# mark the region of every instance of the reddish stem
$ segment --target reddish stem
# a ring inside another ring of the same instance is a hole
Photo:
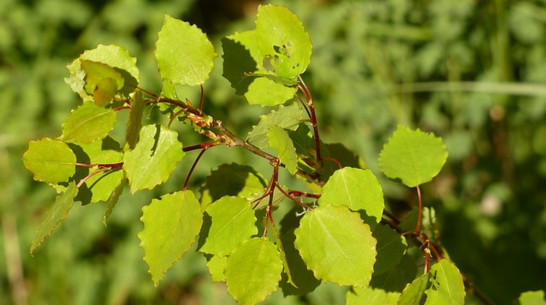
[[[317,161],[322,165],[322,159],[320,147],[320,139],[319,135],[317,118],[315,112],[313,99],[310,91],[301,77],[302,76],[298,76],[299,80],[301,84],[297,86],[302,92],[307,102],[311,116],[310,117],[313,129]]]
[[[298,191],[289,191],[288,194],[295,197],[301,197],[314,198],[316,199],[320,198],[321,195],[319,194],[314,194]]]
[[[330,161],[336,163],[339,168],[340,169],[344,168],[343,167],[339,161],[337,159],[329,157],[323,157],[322,160],[326,161]]]
[[[196,166],[200,159],[203,155],[206,150],[218,144],[214,142],[208,142],[210,143],[205,143],[195,146],[198,146],[203,149],[199,152],[199,153],[197,157],[191,167],[186,178],[185,183],[184,181],[183,191],[185,191],[187,187],[189,180]]]
[[[418,199],[418,215],[416,227],[415,232],[420,232],[421,230],[422,212],[422,201],[421,192],[419,186],[417,185],[416,187]]]
[[[299,200],[298,200],[292,196],[281,187],[277,182],[275,185],[278,190],[288,198],[299,205],[307,209],[307,210],[311,210],[312,209],[310,206]]]

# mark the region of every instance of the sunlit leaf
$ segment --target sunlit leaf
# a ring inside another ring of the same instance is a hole
[[[266,136],[272,126],[277,126],[284,129],[291,130],[296,130],[303,117],[303,111],[297,103],[294,103],[287,106],[280,106],[277,110],[273,110],[269,113],[260,117],[259,124],[255,125],[249,134],[247,140],[252,144],[261,149],[265,149],[269,148],[269,142]]]
[[[400,305],[417,305],[421,304],[421,302],[428,284],[429,280],[430,273],[426,273],[418,277],[413,281],[405,287],[401,294],[397,304]]]
[[[166,181],[174,169],[177,163],[182,159],[185,154],[182,149],[182,144],[178,141],[176,132],[157,125],[149,125],[142,127],[139,140],[134,149],[125,153],[123,168],[129,181],[132,193],[142,189],[151,189],[157,185]]]
[[[447,157],[447,152],[441,138],[436,137],[432,134],[423,132],[418,129],[414,130],[405,127],[399,126],[387,143],[384,146],[380,154],[379,165],[384,174],[391,179],[400,179],[406,186],[413,187],[428,182],[438,174],[446,161]]]
[[[546,301],[544,297],[544,293],[543,289],[538,291],[530,291],[522,293],[518,299],[519,303],[519,305],[545,305]]]
[[[79,144],[89,144],[102,139],[106,137],[113,128],[116,121],[116,112],[111,109],[102,108],[92,103],[84,103],[71,113],[63,125],[62,139],[67,142]]]
[[[208,79],[209,74],[213,67],[213,60],[216,55],[213,46],[204,33],[196,26],[171,17],[166,14],[163,26],[158,34],[158,39],[156,43],[156,49],[154,53],[160,70],[161,77],[174,83],[194,86],[202,84]]]
[[[254,213],[249,201],[238,197],[225,196],[207,207],[206,212],[211,218],[211,226],[206,237],[205,242],[200,249],[201,252],[222,256],[227,255],[238,245],[242,242],[249,239],[258,232],[257,228],[255,224],[256,220]]]
[[[275,245],[266,239],[260,238],[253,238],[238,246],[228,258],[225,273],[225,277],[228,288],[228,292],[237,300],[239,305],[252,305],[263,301],[266,297],[277,289],[277,285],[281,278],[282,266],[280,255]]]
[[[375,175],[369,170],[346,167],[335,172],[323,187],[323,193],[318,201],[319,205],[324,205],[328,204],[338,206],[343,205],[349,207],[352,211],[364,210],[368,216],[372,216],[379,220],[381,219],[384,208],[384,202],[382,189]]]
[[[360,305],[364,304],[369,305],[396,305],[400,293],[396,292],[388,292],[382,289],[364,288],[356,287],[346,293],[346,305]]]
[[[320,206],[309,212],[301,219],[300,226],[295,232],[296,238],[295,245],[308,268],[313,271],[316,278],[328,282],[334,282],[342,285],[367,286],[371,278],[376,257],[376,241],[373,237],[369,226],[363,222],[358,213],[352,212],[345,206],[336,206],[327,205]]]
[[[75,170],[76,156],[66,143],[59,140],[51,139],[47,137],[37,141],[30,141],[28,150],[23,155],[23,161],[26,168],[34,174],[34,180],[45,182],[54,183],[65,182],[75,174]]]
[[[289,173],[294,174],[296,173],[298,165],[298,157],[293,143],[287,132],[283,129],[277,126],[272,126],[267,134],[268,139],[270,144],[270,147],[276,151],[279,159],[285,167]]]
[[[221,282],[225,281],[225,276],[224,274],[227,263],[227,256],[224,256],[214,255],[209,258],[207,262],[207,266],[213,282]]]
[[[281,104],[293,98],[297,91],[297,87],[287,87],[274,81],[269,78],[263,77],[258,77],[253,80],[250,84],[247,91],[244,95],[247,100],[249,104],[254,105],[269,106],[273,106]],[[263,94],[264,92],[268,92],[268,94]]]
[[[442,259],[437,263],[432,266],[430,272],[431,276],[430,280],[432,284],[430,288],[425,291],[427,297],[425,305],[435,305],[439,304],[454,305],[460,305],[464,304],[465,296],[465,289],[462,276],[458,268],[453,263],[446,259]]]
[[[138,235],[140,241],[140,245],[144,250],[145,254],[144,259],[149,267],[149,271],[156,286],[163,277],[167,270],[187,252],[195,240],[200,230],[202,223],[202,213],[199,204],[192,191],[183,191],[175,193],[168,194],[161,197],[161,199],[154,199],[148,206],[144,206],[142,210],[143,214],[141,220],[144,224],[144,228]]]

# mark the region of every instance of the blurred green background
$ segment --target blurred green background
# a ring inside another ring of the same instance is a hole
[[[424,187],[425,203],[436,208],[442,243],[464,274],[495,304],[511,304],[522,291],[546,289],[546,82],[546,0],[367,0],[363,1],[287,0],[268,2],[285,5],[301,18],[313,41],[314,51],[310,67],[303,76],[315,96],[322,138],[327,142],[341,142],[360,155],[381,180],[389,203],[401,209],[415,203],[413,192],[386,180],[377,169],[378,152],[397,124],[418,127],[444,137],[449,153],[448,164],[435,180]],[[221,54],[219,39],[224,35],[252,28],[258,0],[163,0],[70,1],[62,0],[1,0],[0,9],[0,304],[235,304],[222,284],[212,283],[201,255],[185,255],[156,289],[150,280],[136,233],[141,230],[140,209],[153,197],[182,185],[189,166],[185,163],[159,192],[140,192],[133,196],[123,195],[106,228],[101,223],[104,205],[75,206],[64,223],[33,256],[29,255],[30,240],[56,195],[49,186],[32,181],[31,174],[24,169],[21,158],[29,140],[59,136],[62,122],[79,101],[63,79],[68,75],[65,66],[85,50],[100,44],[120,44],[138,59],[143,87],[159,93],[160,83],[152,52],[165,13],[192,22],[204,30]],[[221,57],[206,87],[205,110],[244,137],[264,110],[246,105],[221,76]],[[242,152],[218,148],[206,153],[191,181],[196,191],[209,172],[223,163],[237,162],[267,169],[267,165]],[[265,304],[344,304],[344,288],[324,284],[309,296],[284,298],[280,291],[266,300]],[[184,145],[197,144],[189,135]],[[481,304],[469,296],[467,304]],[[190,98],[199,93],[188,91]]]

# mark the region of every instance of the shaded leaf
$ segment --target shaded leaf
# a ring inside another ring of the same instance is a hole
[[[374,267],[374,274],[379,274],[394,267],[399,263],[405,252],[407,245],[403,236],[402,236],[389,226],[379,223],[374,228],[372,233],[377,240],[377,260]]]
[[[131,100],[131,106],[129,120],[127,124],[126,135],[126,141],[129,148],[133,150],[139,139],[140,130],[142,126],[142,118],[145,104],[142,95],[142,91],[136,91]]]
[[[222,38],[223,58],[223,76],[231,83],[231,87],[235,88],[236,94],[243,95],[247,92],[250,84],[253,80],[253,78],[249,77],[249,73],[255,72],[257,68],[256,64],[247,48],[236,40],[237,34],[236,34],[223,39]]]
[[[263,177],[251,167],[232,163],[233,164],[222,164],[207,177],[201,188],[201,192],[202,196],[201,201],[204,210],[211,203],[225,196],[236,196],[251,201],[262,195],[267,184]]]
[[[65,219],[69,211],[73,207],[74,198],[77,194],[78,190],[74,182],[71,182],[63,194],[57,196],[54,204],[47,214],[44,220],[41,224],[32,241],[30,251],[31,255],[42,243],[56,228],[59,223]]]
[[[141,219],[144,225],[144,229],[138,234],[140,241],[140,247],[144,249],[145,253],[144,259],[149,267],[149,272],[152,276],[155,287],[163,277],[167,270],[171,268],[189,249],[195,240],[201,228],[202,222],[202,212],[199,204],[192,191],[181,191],[174,193],[165,195],[158,199],[154,199],[148,206],[144,206],[142,210],[143,212]]]

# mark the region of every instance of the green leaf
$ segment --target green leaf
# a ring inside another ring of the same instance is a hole
[[[167,180],[178,162],[182,159],[185,154],[182,149],[182,144],[178,141],[176,132],[157,125],[146,125],[141,129],[140,138],[134,149],[125,153],[123,168],[129,181],[132,193],[142,189],[151,189]]]
[[[431,133],[426,133],[419,130],[413,130],[409,128],[399,126],[393,135],[384,146],[380,154],[379,165],[383,173],[388,177],[392,179],[400,179],[405,186],[413,187],[428,182],[437,175],[443,166],[447,158],[447,152],[441,138],[436,137]]]
[[[73,207],[74,198],[78,191],[78,189],[73,181],[68,186],[65,192],[57,197],[53,206],[49,211],[46,216],[44,220],[40,226],[34,238],[33,238],[30,250],[31,256],[35,251],[49,235],[53,233],[59,223],[65,219],[69,211]]]
[[[404,238],[392,228],[386,225],[379,223],[374,228],[372,233],[377,240],[377,260],[374,267],[374,274],[379,274],[392,268],[398,264],[404,255],[407,245]]]
[[[115,94],[117,90],[116,80],[109,78],[105,78],[98,83],[93,93],[93,97],[94,101],[97,106],[104,107],[113,101]]]
[[[257,147],[263,150],[269,148],[269,142],[266,136],[272,126],[277,126],[283,129],[292,130],[296,130],[303,116],[304,112],[296,102],[287,106],[280,105],[277,110],[273,110],[269,113],[261,116],[258,124],[253,127],[248,136],[247,141]]]
[[[405,287],[401,294],[399,299],[397,305],[417,305],[421,304],[421,301],[427,288],[430,273],[426,273],[418,277],[413,281]]]
[[[228,288],[228,292],[237,300],[239,305],[252,305],[260,302],[277,289],[277,285],[281,278],[282,266],[280,255],[275,245],[266,239],[260,238],[253,238],[238,246],[228,258],[225,273],[225,277]]]
[[[140,241],[140,247],[144,249],[145,253],[144,259],[148,265],[155,287],[163,277],[167,270],[187,252],[195,240],[201,228],[202,222],[202,212],[199,204],[192,191],[181,191],[174,193],[165,195],[158,199],[152,200],[151,204],[142,208],[143,214],[140,220],[144,223],[144,228],[138,235]]]
[[[234,59],[246,62],[244,68],[237,68],[230,64],[226,65],[227,71],[225,75],[239,94],[244,93],[249,103],[265,106],[270,106],[282,104],[293,97],[297,90],[297,76],[304,72],[309,64],[312,50],[312,45],[308,34],[305,30],[300,20],[285,7],[270,5],[261,5],[258,10],[255,30],[235,34],[228,37],[233,43],[225,43],[226,58],[235,63]],[[248,79],[250,77],[255,79],[250,83]]]
[[[207,79],[213,67],[213,60],[216,55],[213,46],[204,33],[194,25],[176,19],[166,15],[163,26],[158,34],[158,39],[156,43],[156,49],[154,53],[158,64],[162,79],[167,79],[177,84],[189,85],[194,86],[203,84]]]
[[[387,292],[381,289],[355,287],[347,292],[346,297],[346,305],[359,305],[363,304],[370,305],[396,305],[400,293],[396,292]]]
[[[223,164],[217,169],[212,171],[211,175],[207,177],[201,188],[201,192],[202,196],[201,201],[204,209],[211,203],[225,196],[236,196],[251,201],[262,195],[267,184],[263,177],[251,167],[232,163],[233,164]]]
[[[272,126],[267,134],[268,139],[270,144],[270,147],[276,151],[278,155],[279,160],[284,164],[288,172],[293,175],[297,172],[298,162],[298,157],[293,143],[287,132],[283,129],[277,126]]]
[[[78,59],[86,60],[103,63],[111,67],[117,68],[124,71],[128,72],[138,83],[139,80],[139,70],[136,64],[136,57],[131,57],[128,51],[122,47],[117,45],[104,45],[100,44],[94,49],[85,51]],[[126,83],[127,86],[127,79],[125,79]]]
[[[85,181],[85,187],[92,193],[89,202],[94,203],[101,201],[107,201],[123,179],[123,171],[117,168],[92,176]],[[86,155],[87,161],[91,164],[117,164],[122,162],[123,158],[123,154],[118,151],[110,149],[102,149],[106,145],[103,141],[85,145],[80,145]],[[88,171],[92,173],[97,170],[96,166]],[[83,191],[80,186],[80,195]]]
[[[257,68],[256,64],[247,48],[237,40],[238,34],[235,34],[222,39],[223,57],[223,76],[229,81],[236,92],[236,94],[243,95],[247,92],[250,84],[254,78],[249,76],[249,73],[255,72]]]
[[[370,286],[377,288],[383,289],[389,291],[402,291],[406,285],[416,278],[417,271],[416,262],[411,256],[407,254],[402,257],[399,263],[394,267],[386,271],[379,274],[374,274],[370,282]]]
[[[80,144],[89,144],[102,139],[106,137],[113,128],[116,121],[116,114],[115,110],[103,108],[91,103],[84,103],[71,113],[63,125],[62,140],[73,143]]]
[[[89,94],[93,94],[95,105],[102,107],[106,106],[113,98],[117,91],[123,88],[124,84],[124,79],[120,72],[110,66],[103,63],[86,60],[80,60],[81,64],[81,68],[85,71],[86,75],[85,80],[85,91]]]
[[[227,256],[223,256],[213,255],[209,258],[208,257],[207,266],[213,282],[224,282],[225,280],[225,276],[224,274],[227,263]]]
[[[295,245],[308,268],[313,271],[316,278],[328,282],[334,282],[342,285],[367,286],[371,278],[376,256],[376,241],[373,237],[369,226],[363,222],[358,213],[350,212],[346,206],[336,206],[327,205],[320,206],[309,212],[301,219],[300,226],[295,232],[296,238]]]
[[[225,196],[207,207],[206,212],[211,218],[211,226],[204,244],[200,249],[201,252],[222,256],[231,253],[235,247],[244,241],[249,239],[258,232],[257,228],[255,224],[256,220],[254,213],[249,201],[238,197]]]
[[[310,61],[312,50],[312,44],[309,36],[298,17],[282,6],[268,5],[264,5],[259,7],[256,20],[256,27],[257,41],[263,56],[258,62],[264,69],[284,78],[289,79],[294,78],[305,71]]]
[[[68,181],[75,173],[76,156],[66,143],[58,140],[51,139],[47,137],[37,141],[30,141],[28,150],[23,155],[23,161],[26,168],[34,174],[34,180],[56,184],[55,183]]]
[[[260,77],[253,80],[244,96],[247,100],[249,104],[253,105],[270,106],[280,105],[294,97],[297,91],[297,87],[287,87],[272,80],[264,77]],[[267,94],[263,93],[267,92]]]
[[[522,293],[518,299],[519,303],[519,305],[546,305],[546,301],[544,298],[544,291],[540,290],[538,291],[530,291]]]
[[[106,208],[103,217],[103,225],[107,226],[107,221],[111,214],[119,199],[119,198],[123,192],[127,182],[125,176],[124,176],[119,184],[110,195],[109,199],[108,197]]]
[[[296,237],[294,232],[299,226],[301,217],[297,214],[301,210],[298,208],[294,208],[284,216],[280,223],[281,227],[279,236],[283,246],[285,263],[289,267],[284,269],[284,274],[290,272],[290,274],[284,275],[280,285],[285,295],[304,295],[313,291],[321,282],[313,276],[313,272],[308,269],[301,257],[294,244]]]
[[[346,167],[335,172],[323,187],[323,192],[318,201],[319,206],[328,204],[338,206],[344,205],[355,211],[361,210],[365,211],[368,216],[372,216],[379,220],[381,219],[384,208],[384,202],[382,189],[375,175],[369,170]]]
[[[82,60],[103,64],[112,68],[119,72],[123,78],[124,89],[122,89],[126,94],[132,92],[136,86],[139,80],[139,71],[136,65],[136,58],[130,56],[130,54],[122,47],[115,45],[105,45],[99,44],[96,49],[87,50],[71,63],[67,67],[70,73],[70,76],[64,80],[71,86],[73,91],[79,94],[84,101],[92,100],[84,88],[86,85],[86,73],[82,66]],[[93,91],[88,93],[95,93]]]
[[[433,285],[425,291],[427,298],[425,305],[435,305],[439,304],[454,305],[460,305],[464,304],[465,294],[465,290],[463,280],[459,270],[453,263],[446,259],[442,259],[437,263],[432,266],[430,272],[431,276],[430,280]]]
[[[136,91],[131,100],[131,106],[129,120],[127,124],[126,135],[126,141],[130,149],[134,149],[139,139],[139,135],[142,125],[142,118],[145,104],[142,95],[142,91]]]

